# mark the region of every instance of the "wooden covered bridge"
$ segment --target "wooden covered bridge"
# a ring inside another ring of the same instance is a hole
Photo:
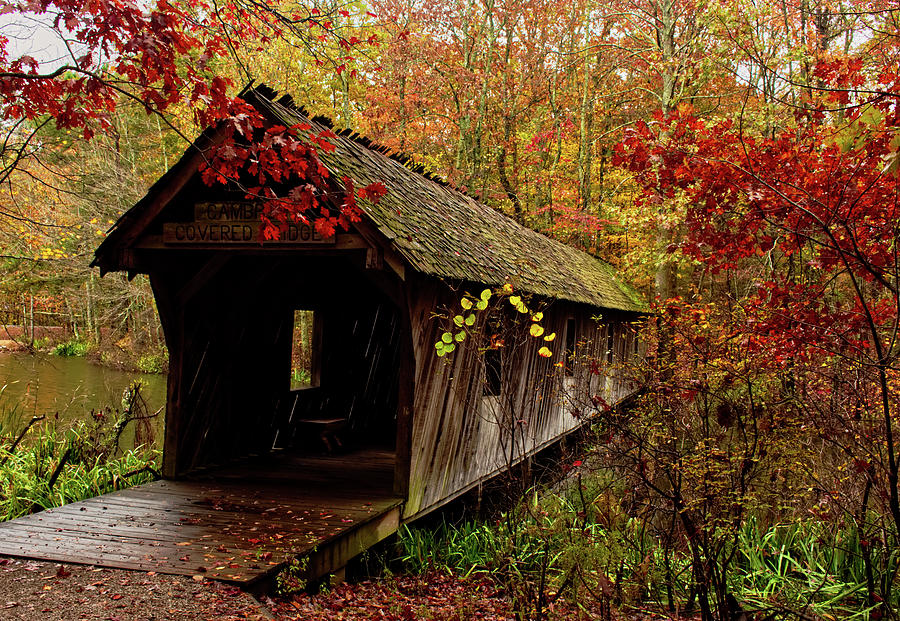
[[[273,572],[289,558],[315,550],[312,573],[333,572],[366,547],[555,442],[583,423],[582,406],[598,396],[611,405],[626,397],[632,388],[615,367],[641,350],[630,326],[642,316],[643,304],[606,263],[538,234],[351,134],[337,134],[333,151],[318,155],[335,179],[347,175],[360,185],[381,181],[388,192],[378,204],[362,202],[363,221],[325,240],[299,224],[277,241],[259,242],[259,208],[243,199],[243,193],[205,185],[199,177],[203,154],[191,148],[114,227],[93,261],[102,270],[149,274],[170,355],[163,458],[163,480],[0,525],[0,554],[205,575],[246,584]],[[529,295],[543,313],[542,326],[554,341],[524,337],[517,345],[497,339],[494,328],[505,320],[481,318],[451,356],[438,357],[435,346],[448,326],[435,313],[459,308],[462,295],[508,284]],[[328,127],[263,86],[246,90],[243,97],[275,125],[309,124],[315,133]],[[538,356],[539,347],[549,347],[551,357]],[[212,129],[202,140],[215,140]]]

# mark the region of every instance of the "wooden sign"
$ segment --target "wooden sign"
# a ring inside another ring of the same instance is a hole
[[[263,208],[262,204],[258,203],[231,201],[197,203],[194,207],[194,222],[171,222],[163,224],[163,243],[169,245],[211,245],[250,244],[283,245],[335,244],[335,237],[323,238],[313,226],[300,223],[289,223],[281,231],[278,239],[263,241],[260,232],[262,224],[260,218]]]

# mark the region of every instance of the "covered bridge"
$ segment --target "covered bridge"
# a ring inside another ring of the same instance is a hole
[[[165,426],[163,476],[179,480],[246,457],[313,447],[334,461],[351,463],[368,450],[388,457],[390,494],[399,500],[399,522],[415,520],[581,426],[580,405],[597,396],[614,405],[633,389],[614,368],[641,349],[629,325],[641,318],[645,306],[607,263],[527,229],[503,214],[418,171],[354,135],[338,133],[332,151],[318,155],[333,177],[349,176],[359,185],[381,181],[388,192],[378,204],[362,202],[363,220],[325,240],[301,225],[274,242],[257,240],[259,210],[239,193],[205,185],[199,177],[202,155],[192,148],[120,219],[96,253],[94,264],[107,271],[149,274],[169,350],[170,364]],[[434,314],[459,308],[462,295],[507,284],[532,296],[531,306],[543,309],[542,328],[556,340],[523,339],[518,354],[476,335],[480,322],[450,356],[438,357],[435,346],[448,326]],[[264,87],[248,88],[243,95],[270,123],[290,126],[307,122],[315,133],[328,127]],[[552,351],[548,359],[536,353],[544,345]],[[364,494],[373,482],[357,482]]]
[[[254,213],[231,214],[211,207],[241,205],[243,196],[205,185],[197,172],[203,156],[191,150],[122,217],[97,251],[94,263],[104,272],[119,270],[149,274],[169,348],[170,366],[164,449],[164,476],[173,477],[301,440],[295,420],[346,418],[356,436],[396,450],[394,490],[405,498],[404,518],[412,518],[456,496],[510,463],[497,421],[481,413],[487,384],[482,343],[464,341],[448,364],[434,350],[445,328],[433,313],[459,306],[463,290],[477,292],[512,281],[517,289],[553,303],[545,309],[544,328],[561,336],[549,344],[555,356],[547,361],[536,355],[520,357],[519,368],[503,368],[500,381],[518,389],[513,409],[525,432],[517,456],[531,454],[581,424],[560,398],[568,372],[552,365],[572,343],[590,344],[595,359],[614,363],[638,349],[627,326],[645,309],[636,294],[618,279],[608,264],[526,228],[496,210],[405,165],[352,135],[337,135],[334,152],[318,154],[335,179],[347,175],[359,185],[382,181],[388,192],[377,205],[365,202],[363,221],[328,240],[283,235],[280,241],[186,238],[199,222],[221,220],[243,224],[254,219]],[[314,311],[310,387],[291,390],[292,326],[298,309]],[[264,87],[249,88],[243,97],[275,125],[310,124],[313,132],[327,130],[322,119],[314,119]],[[611,371],[595,376],[576,363],[567,380],[578,390],[614,403],[625,396],[628,388]]]

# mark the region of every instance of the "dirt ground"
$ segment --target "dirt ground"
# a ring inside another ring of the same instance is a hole
[[[143,621],[267,620],[282,621],[416,621],[421,619],[436,621],[511,621],[518,618],[510,601],[494,582],[485,576],[465,579],[434,571],[423,575],[400,575],[353,583],[343,583],[316,595],[301,593],[281,598],[264,597],[262,603],[240,589],[202,578],[165,575],[152,572],[121,570],[0,557],[0,620],[25,620],[74,621],[78,620]],[[600,618],[592,612],[561,601],[544,610],[547,621],[573,621]]]
[[[206,580],[144,572],[99,568],[89,566],[0,558],[0,620],[97,620],[120,621],[181,620],[199,621],[208,619],[237,620],[272,619],[272,614],[251,596],[237,588]]]

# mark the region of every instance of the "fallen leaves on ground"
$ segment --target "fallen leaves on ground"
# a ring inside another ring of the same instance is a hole
[[[63,564],[3,558],[0,562],[0,620],[19,620],[52,619],[60,621],[91,620],[147,621],[151,620],[198,621],[202,619],[231,620],[258,620],[271,618],[267,611],[251,597],[239,589],[202,578],[198,581],[188,576],[176,576],[144,571],[101,568],[85,565]]]
[[[484,575],[476,575],[465,579],[438,572],[421,575],[404,575],[339,585],[319,595],[299,594],[284,598],[265,598],[264,606],[239,588],[207,579],[203,575],[177,576],[150,571],[124,570],[3,558],[0,562],[0,619],[23,620],[50,618],[66,621],[87,619],[129,621],[171,620],[198,621],[202,619],[225,621],[273,619],[277,621],[415,621],[419,620],[448,621],[503,621],[529,617],[527,613],[517,617],[518,607],[497,582]],[[590,611],[592,602],[582,602],[589,610],[583,610],[561,598],[544,612],[546,621],[562,621],[600,618],[598,611]],[[640,615],[629,615],[628,619],[648,619]]]
[[[389,621],[412,621],[423,619],[438,621],[458,621],[469,620],[502,621],[516,619],[516,607],[497,583],[485,576],[476,576],[465,579],[438,572],[415,576],[398,576],[376,580],[341,584],[326,592],[318,595],[299,594],[289,598],[276,599],[266,598],[265,603],[278,621],[360,621],[373,619]],[[546,611],[546,620],[593,618],[567,602],[559,601]]]

